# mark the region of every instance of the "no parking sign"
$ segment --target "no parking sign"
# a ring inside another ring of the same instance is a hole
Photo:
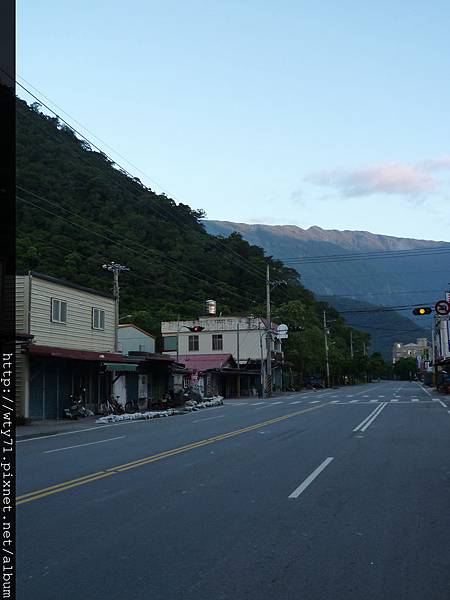
[[[449,314],[450,312],[450,303],[446,300],[441,300],[436,303],[435,308],[436,314],[440,315],[441,316],[445,316]]]

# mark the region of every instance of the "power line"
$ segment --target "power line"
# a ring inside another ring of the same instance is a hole
[[[419,307],[423,305],[434,305],[435,301],[431,302],[424,302],[420,304],[407,305],[394,307],[387,307],[371,309],[363,310],[345,310],[337,311],[341,314],[347,314],[368,313],[391,312],[399,311],[408,310]]]
[[[127,273],[127,278],[137,279],[140,281],[145,281],[149,283],[154,287],[155,285],[155,278],[150,278],[145,276],[139,267],[133,266],[133,270]],[[90,262],[98,268],[108,258],[108,254],[104,252],[103,259],[100,255],[98,259],[91,256],[79,255],[83,262]],[[57,246],[50,241],[46,241],[46,247],[49,246],[59,251],[64,250],[68,253],[80,252],[77,248],[70,248],[61,244],[59,241]],[[200,301],[204,301],[204,294],[195,292],[190,289],[187,293],[187,299],[197,298]],[[157,285],[158,290],[162,288],[167,289],[168,291],[173,293],[173,289],[164,283],[158,282]]]
[[[172,267],[185,275],[185,270],[189,271],[194,274],[199,275],[203,278],[207,277],[223,285],[223,282],[212,276],[188,267],[183,267],[183,270],[180,269],[176,260],[168,256],[159,257],[161,253],[138,242],[120,235],[121,239],[139,248],[139,251],[142,252],[141,248],[147,253],[149,252],[155,254],[161,262],[164,260],[168,261],[176,266],[178,268]],[[100,224],[76,213],[58,203],[37,194],[18,185],[17,188],[39,199],[67,212],[71,215],[99,228],[105,230],[113,235],[118,236],[119,234],[109,227]],[[127,245],[123,247],[130,249]]]
[[[65,217],[36,204],[33,202],[17,195],[17,199],[30,205],[37,209],[59,218],[76,228],[82,229],[88,233],[104,239],[111,243],[141,256],[145,256],[145,252],[128,246],[110,238],[102,234],[92,230],[70,220]],[[213,283],[193,274],[190,274],[181,269],[169,264],[164,266],[182,274],[187,277],[190,277],[202,282],[203,284],[214,285]],[[242,299],[243,295],[242,291],[238,292],[231,291],[235,287],[216,280],[219,286],[226,290],[230,294],[234,295]],[[253,298],[251,301],[256,302]],[[251,298],[247,296],[247,300]]]
[[[131,173],[116,161],[107,155],[94,143],[85,135],[75,128],[58,114],[37,96],[16,80],[14,80],[18,85],[39,103],[53,114],[68,127],[86,141],[99,152],[107,157],[115,164],[127,175],[132,179],[135,179]],[[232,249],[227,247],[220,239],[215,236],[210,237],[217,245],[221,246],[226,253],[236,256],[246,267],[248,271],[254,275],[258,275],[264,278],[264,272],[250,262]],[[170,219],[174,221],[179,225],[179,221],[183,225],[187,225],[168,211],[160,206],[159,213],[163,212]],[[124,159],[137,170],[143,174],[150,180],[153,181],[152,179],[129,161]],[[12,79],[13,78],[0,67],[0,69]],[[116,151],[109,146],[117,155],[123,157]],[[172,198],[180,202],[175,196],[171,195]],[[158,213],[158,209],[153,206],[152,208]],[[157,182],[154,182],[163,189]],[[81,126],[87,130],[82,124]]]
[[[398,275],[417,275],[425,273],[448,273],[450,269],[423,269],[418,271],[389,271],[388,274],[389,276]],[[383,277],[382,273],[372,273],[366,274],[351,274],[352,279],[358,278],[359,279],[365,279],[369,278],[371,279]],[[320,279],[322,282],[324,278],[323,274],[316,276],[312,276],[304,272],[300,273],[300,274],[303,279],[312,280]],[[333,279],[337,279],[342,281],[342,275],[332,275],[326,274],[325,276],[327,280]]]
[[[331,255],[323,258],[307,257],[292,258],[282,259],[285,264],[289,266],[315,264],[342,263],[364,260],[364,261],[371,260],[408,258],[432,256],[450,253],[450,247],[438,247],[432,251],[422,252],[424,251],[414,250],[407,254],[403,253],[394,254],[388,253],[378,253],[371,255],[368,254],[363,256],[351,255]]]
[[[362,297],[373,296],[383,296],[404,295],[420,293],[442,293],[442,289],[436,289],[432,290],[411,290],[384,292],[369,292],[349,295],[337,294],[328,294],[330,295],[317,294],[322,298],[331,298],[335,297],[353,299],[354,296]]]

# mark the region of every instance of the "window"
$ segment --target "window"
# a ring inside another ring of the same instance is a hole
[[[223,338],[222,334],[213,334],[212,337],[212,350],[223,350]]]
[[[104,330],[105,326],[105,311],[97,308],[92,308],[92,328],[98,330]]]
[[[167,336],[163,337],[164,351],[176,351],[177,349],[177,336]]]
[[[51,322],[63,323],[67,323],[67,302],[52,297],[51,302]]]
[[[188,339],[188,344],[189,351],[198,351],[199,349],[199,336],[197,335],[190,335]]]

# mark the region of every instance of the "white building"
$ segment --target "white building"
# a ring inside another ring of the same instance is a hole
[[[395,363],[402,358],[414,358],[421,357],[425,359],[429,359],[430,355],[431,345],[427,338],[418,338],[415,343],[409,343],[405,344],[398,342],[393,345],[392,353],[393,355],[393,363]]]
[[[246,364],[249,360],[256,361],[266,360],[267,355],[266,332],[266,321],[260,317],[254,317],[226,316],[228,317],[207,316],[194,320],[161,322],[161,329],[164,352],[177,355],[177,339],[178,341],[178,355],[231,354],[240,365]],[[273,358],[279,361],[283,359],[281,341],[276,338],[273,343]],[[271,328],[277,329],[274,323]]]
[[[161,327],[164,352],[178,357],[179,361],[190,368],[198,362],[200,366],[196,371],[203,372],[201,367],[208,357],[217,357],[216,372],[221,373],[223,377],[232,375],[232,371],[220,367],[221,358],[225,356],[231,356],[241,370],[237,372],[236,377],[248,391],[260,385],[264,375],[264,368],[267,358],[267,335],[266,320],[260,317],[222,316],[210,315],[193,320],[162,322]],[[282,374],[283,354],[280,339],[272,332],[272,383],[273,389],[282,389]],[[238,390],[240,383],[233,382],[228,388],[228,392],[220,392],[231,395],[233,390]],[[276,324],[272,323],[272,330],[276,331]]]

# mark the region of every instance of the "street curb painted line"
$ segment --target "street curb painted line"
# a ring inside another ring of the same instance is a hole
[[[306,490],[309,486],[318,476],[334,459],[334,457],[329,457],[323,461],[289,496],[288,499],[296,499],[302,492]]]
[[[224,415],[217,415],[219,416],[214,416],[201,419],[193,420],[192,423],[199,423],[216,419],[223,418],[226,416]]]
[[[82,485],[116,474],[182,453],[214,443],[268,426],[285,420],[303,414],[328,406],[328,402],[308,408],[262,422],[243,428],[202,440],[177,448],[165,451],[127,463],[58,484],[23,494],[17,497],[16,506],[23,504]]]
[[[353,432],[363,431],[363,427],[370,425],[372,419],[376,418],[381,411],[386,405],[386,403],[382,403],[376,407],[362,422],[353,429]]]
[[[78,444],[73,446],[66,447],[45,451],[42,453],[52,453],[70,449],[88,446],[107,442],[125,438],[127,436],[118,436],[118,437],[101,440],[82,444]]]

